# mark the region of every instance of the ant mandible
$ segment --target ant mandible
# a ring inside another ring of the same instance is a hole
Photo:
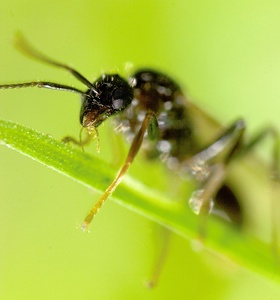
[[[104,74],[93,83],[89,81],[77,71],[71,67],[51,59],[32,48],[24,39],[20,38],[18,42],[19,48],[26,54],[45,63],[67,70],[88,88],[85,92],[70,86],[50,82],[40,81],[12,84],[0,84],[0,89],[9,89],[33,87],[52,89],[77,93],[81,95],[82,103],[80,114],[80,121],[87,134],[85,139],[76,140],[70,137],[64,138],[65,142],[72,142],[83,146],[97,136],[99,144],[98,126],[108,118],[114,115],[123,132],[131,142],[130,148],[126,160],[113,181],[88,213],[82,225],[82,230],[87,230],[93,218],[109,196],[119,185],[141,147],[143,148],[149,159],[159,158],[172,170],[182,176],[188,175],[198,183],[198,187],[189,201],[190,205],[194,212],[201,217],[200,236],[204,237],[205,218],[215,207],[215,200],[226,197],[230,200],[223,209],[230,220],[237,223],[241,222],[240,208],[238,202],[230,188],[224,184],[225,176],[228,164],[237,157],[243,155],[249,151],[267,135],[272,135],[274,141],[272,171],[275,180],[279,180],[279,141],[277,133],[273,128],[266,128],[247,144],[243,140],[245,125],[243,119],[239,119],[232,123],[228,128],[222,129],[217,125],[218,133],[217,137],[206,145],[202,143],[198,132],[193,124],[197,114],[203,114],[199,109],[184,96],[180,87],[170,78],[164,74],[150,69],[138,70],[128,81],[116,74]]]

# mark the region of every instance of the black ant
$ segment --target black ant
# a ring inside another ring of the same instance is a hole
[[[98,126],[108,118],[114,116],[118,125],[131,143],[130,149],[123,165],[113,181],[88,213],[83,222],[82,229],[87,230],[93,218],[109,196],[119,185],[141,147],[149,159],[159,159],[165,163],[169,169],[183,177],[192,177],[198,184],[197,190],[193,193],[189,202],[194,212],[201,217],[199,233],[202,238],[204,236],[205,220],[208,214],[220,208],[229,220],[237,224],[242,224],[242,212],[237,199],[229,186],[225,184],[225,177],[229,163],[235,159],[247,153],[267,135],[272,135],[274,142],[273,153],[272,174],[275,181],[279,181],[279,141],[277,132],[272,128],[267,128],[260,132],[254,139],[246,143],[243,139],[245,128],[245,123],[243,119],[236,120],[227,128],[222,128],[186,98],[178,84],[165,74],[149,69],[143,69],[136,72],[127,80],[116,74],[104,74],[93,83],[89,81],[76,70],[66,65],[51,59],[33,49],[25,40],[21,39],[19,45],[21,50],[30,56],[51,65],[65,69],[86,86],[88,90],[84,91],[65,85],[43,81],[0,85],[0,89],[8,89],[34,87],[61,90],[81,94],[82,104],[80,114],[80,121],[87,134],[85,139],[76,140],[70,137],[63,140],[83,146],[97,136],[99,144]],[[216,139],[203,143],[199,130],[194,126],[197,116],[202,116],[215,124],[217,131]]]

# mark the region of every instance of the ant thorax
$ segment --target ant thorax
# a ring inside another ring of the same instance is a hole
[[[158,132],[157,136],[154,140],[149,138],[148,133],[145,134],[144,140],[141,148],[143,149],[148,159],[159,158],[170,166],[174,166],[178,164],[183,160],[192,155],[197,150],[194,142],[186,105],[186,100],[183,95],[179,86],[167,76],[151,70],[140,70],[131,77],[130,81],[134,91],[134,97],[131,104],[126,110],[116,116],[117,125],[120,125],[122,131],[130,143],[134,138],[136,133],[138,132],[147,112],[150,111],[154,113],[157,119]]]

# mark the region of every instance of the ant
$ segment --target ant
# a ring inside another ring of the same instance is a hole
[[[0,85],[0,89],[10,89],[34,87],[72,92],[80,94],[82,102],[80,113],[80,123],[87,134],[86,138],[78,140],[68,136],[63,141],[74,143],[81,146],[88,144],[92,139],[97,138],[99,147],[99,141],[98,126],[111,117],[114,117],[117,124],[131,144],[126,160],[113,181],[94,205],[86,216],[82,225],[82,230],[87,230],[92,220],[107,199],[119,185],[141,147],[149,160],[160,159],[171,170],[181,177],[189,177],[197,183],[197,188],[190,198],[189,203],[192,209],[200,218],[199,234],[202,239],[205,235],[205,220],[209,213],[221,210],[228,220],[238,225],[242,225],[242,210],[232,190],[225,182],[225,178],[228,166],[233,160],[246,154],[268,135],[272,136],[273,140],[272,171],[273,180],[279,183],[279,151],[280,147],[278,133],[272,128],[265,128],[249,142],[244,142],[245,123],[243,119],[237,119],[228,128],[223,128],[205,114],[185,97],[179,85],[168,76],[160,72],[149,69],[138,70],[127,80],[116,74],[104,74],[92,83],[72,67],[49,58],[31,47],[22,37],[18,43],[20,50],[33,58],[68,71],[78,80],[86,86],[87,90],[83,91],[70,86],[44,81],[36,81],[21,83]],[[198,116],[205,119],[215,127],[217,132],[215,138],[204,143],[200,135],[201,131],[196,128],[195,120]]]

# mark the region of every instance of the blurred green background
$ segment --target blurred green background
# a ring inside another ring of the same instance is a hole
[[[279,87],[280,65],[280,1],[221,1],[184,0],[178,1],[88,1],[25,1],[0,1],[0,83],[8,83],[35,80],[47,80],[82,87],[69,74],[25,58],[14,49],[13,40],[16,32],[20,31],[38,48],[58,60],[72,65],[91,81],[102,72],[118,68],[123,75],[125,63],[130,62],[136,67],[150,66],[164,71],[173,76],[188,92],[196,103],[224,124],[241,116],[247,120],[249,134],[268,124],[275,124],[279,129],[280,95]],[[98,195],[73,181],[5,147],[1,147],[0,164],[0,299],[188,299],[252,299],[257,295],[259,299],[279,299],[280,294],[279,287],[276,283],[244,269],[215,254],[193,252],[190,242],[174,234],[171,240],[170,251],[158,286],[152,290],[146,289],[142,284],[150,277],[157,254],[160,229],[146,219],[110,201],[94,221],[90,235],[76,229],[90,206]],[[80,129],[78,121],[79,101],[77,95],[44,90],[28,89],[0,92],[0,117],[20,123],[50,134],[59,139],[67,135],[77,136]],[[105,158],[110,151],[105,142],[111,131],[105,127],[101,140],[101,155]],[[130,171],[137,173],[136,169],[141,163],[140,157]],[[252,185],[248,185],[247,194],[254,193]],[[89,151],[96,152],[93,146]]]

